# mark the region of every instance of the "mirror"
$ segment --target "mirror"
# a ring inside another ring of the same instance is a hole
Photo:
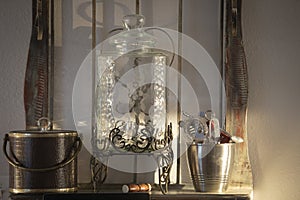
[[[202,46],[211,58],[220,71],[222,72],[222,7],[222,1],[196,0],[167,0],[163,1],[155,0],[101,0],[69,1],[53,0],[54,46],[53,103],[53,118],[54,128],[63,129],[75,129],[72,112],[72,95],[74,82],[78,71],[84,60],[91,51],[95,47],[103,41],[118,32],[112,30],[119,29],[122,25],[122,18],[126,15],[138,12],[146,17],[145,27],[151,27],[153,26],[166,28],[181,32],[190,37]],[[188,81],[195,92],[198,102],[199,109],[196,109],[192,106],[186,106],[184,111],[197,116],[200,108],[203,112],[211,108],[211,101],[207,86],[205,81],[201,75],[192,65],[189,61],[183,58],[176,56],[175,60],[171,67],[180,72]],[[179,77],[174,77],[172,83],[176,85],[177,91],[181,96],[179,100],[169,100],[170,107],[172,107],[170,120],[174,126],[173,130],[175,135],[179,134],[178,122],[181,117],[181,113],[180,102],[185,102],[186,105],[191,105],[189,95],[180,81]],[[79,169],[79,182],[90,182],[88,161],[80,156]],[[190,182],[188,168],[184,157],[180,167],[183,175],[179,178],[176,175],[176,170],[172,171],[174,177],[172,183],[179,182]],[[155,177],[151,173],[136,177],[137,181],[149,180],[149,176],[154,181]],[[106,182],[111,183],[116,183],[112,176],[108,176]],[[129,180],[133,180],[132,176],[127,176],[123,174],[123,181]],[[221,100],[221,88],[218,93]],[[178,44],[183,45],[178,37]],[[223,106],[220,102],[219,109]],[[118,178],[117,182],[123,182]],[[178,168],[175,163],[174,169]],[[220,111],[219,115],[224,111]]]
[[[150,27],[154,26],[166,28],[180,32],[187,36],[203,48],[221,76],[226,72],[224,59],[233,54],[226,54],[228,48],[233,34],[238,32],[240,25],[238,20],[240,16],[240,0],[213,1],[209,0],[166,0],[162,1],[156,0],[96,0],[70,1],[52,0],[50,4],[50,64],[51,68],[50,87],[50,118],[53,118],[53,128],[58,129],[76,129],[73,119],[72,96],[74,82],[82,64],[89,53],[99,44],[120,30],[122,17],[129,14],[139,13],[145,16],[146,20],[145,26]],[[180,56],[176,56],[171,67],[178,71],[182,77],[186,78],[196,97],[198,107],[196,109],[190,101],[194,99],[190,97],[181,78],[177,76],[171,81],[175,86],[178,98],[174,95],[168,102],[168,106],[172,108],[169,119],[175,125],[174,135],[179,136],[180,131],[176,124],[182,117],[180,112],[184,111],[195,116],[199,115],[199,111],[206,111],[212,108],[211,94],[207,85],[207,79],[220,87],[212,95],[217,103],[217,115],[224,127],[225,103],[226,96],[222,89],[222,82],[212,80],[197,71],[190,60]],[[171,183],[190,183],[185,157],[176,163],[174,168],[179,170],[173,170]],[[158,182],[152,173],[132,176],[123,173],[116,181],[113,176],[108,176],[106,181],[110,183],[134,181],[151,181]],[[79,182],[83,183],[91,181],[87,158],[89,154],[86,150],[79,159]],[[184,46],[183,37],[178,34],[176,39],[178,55],[179,53],[192,48]],[[179,139],[173,143],[179,150],[174,153],[177,159],[184,148]],[[191,51],[189,55],[194,55],[195,51]],[[183,111],[182,103],[186,105]],[[249,157],[246,153],[245,160]],[[232,28],[227,29],[228,24]]]

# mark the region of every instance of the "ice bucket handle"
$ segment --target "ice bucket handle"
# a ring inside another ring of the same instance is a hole
[[[8,163],[17,168],[28,171],[37,172],[42,172],[54,170],[61,168],[72,162],[78,155],[80,151],[82,146],[82,142],[80,138],[81,137],[77,137],[73,145],[74,150],[75,148],[75,152],[72,156],[70,152],[68,157],[59,163],[58,163],[53,166],[52,166],[45,168],[30,168],[26,167],[18,161],[16,157],[14,156],[13,155],[14,159],[13,159],[8,155],[7,150],[7,143],[9,142],[9,138],[8,134],[5,134],[5,136],[3,146],[3,151]],[[11,150],[12,156],[13,154]]]

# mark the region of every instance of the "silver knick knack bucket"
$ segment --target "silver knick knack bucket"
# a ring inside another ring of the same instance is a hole
[[[235,145],[234,143],[216,144],[210,144],[194,143],[188,147],[188,158],[190,170],[191,175],[193,184],[196,191],[201,192],[212,192],[221,193],[227,190],[229,180],[232,172],[232,168],[234,160]]]

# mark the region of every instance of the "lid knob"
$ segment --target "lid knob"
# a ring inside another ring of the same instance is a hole
[[[50,130],[52,124],[50,120],[46,117],[41,117],[43,118],[39,118],[37,122],[37,125],[40,130],[40,131],[44,132]]]
[[[143,15],[133,14],[132,15],[128,15],[124,16],[122,21],[124,26],[127,30],[138,28],[142,28],[145,22],[145,17]]]

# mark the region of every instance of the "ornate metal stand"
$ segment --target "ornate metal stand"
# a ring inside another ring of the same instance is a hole
[[[123,138],[126,136],[122,134],[122,127],[125,123],[116,123],[117,125],[111,130],[110,135],[110,144],[106,146],[108,153],[104,155],[103,152],[99,153],[99,152],[96,155],[101,157],[101,161],[97,160],[94,156],[91,157],[90,162],[90,168],[92,176],[91,181],[93,189],[97,191],[101,189],[101,185],[103,185],[107,176],[108,172],[108,167],[109,157],[122,154],[127,155],[142,155],[143,152],[147,156],[152,156],[155,158],[158,169],[158,173],[159,187],[162,193],[164,194],[168,193],[168,189],[170,182],[170,173],[172,166],[174,154],[172,148],[172,124],[168,125],[167,131],[164,133],[164,137],[161,139],[157,139],[153,137],[149,136],[150,131],[145,129],[141,129],[141,134],[137,134],[137,135],[131,138]],[[98,148],[97,151],[100,151]]]

